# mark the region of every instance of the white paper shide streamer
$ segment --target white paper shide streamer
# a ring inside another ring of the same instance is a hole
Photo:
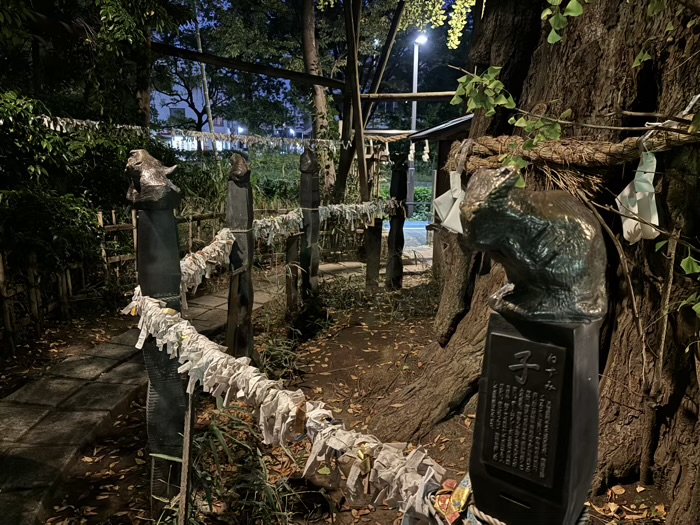
[[[209,278],[214,270],[218,267],[226,266],[229,262],[229,257],[236,239],[230,229],[224,228],[216,234],[214,240],[208,245],[198,252],[187,254],[180,262],[181,276],[181,299],[183,308],[187,308],[186,297],[186,292],[195,293],[204,278]]]
[[[653,152],[643,152],[634,179],[617,197],[616,202],[622,216],[623,236],[632,245],[642,239],[654,239],[659,235],[659,231],[651,225],[658,226],[659,220],[653,181],[656,168],[656,158]]]

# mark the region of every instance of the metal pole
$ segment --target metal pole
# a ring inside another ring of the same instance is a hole
[[[414,155],[410,155],[408,166],[408,192],[407,199],[410,203],[414,201],[415,175],[415,162]],[[416,40],[414,44],[413,84],[412,89],[412,93],[417,93],[418,79],[419,49],[419,44]],[[417,124],[417,100],[412,100],[411,130],[416,130]],[[407,217],[409,218],[413,216],[414,207],[412,204],[407,206]]]
[[[414,53],[413,76],[412,93],[417,93],[418,77],[419,51],[419,43],[414,41]],[[411,130],[416,130],[417,110],[417,102],[415,99],[412,103]]]

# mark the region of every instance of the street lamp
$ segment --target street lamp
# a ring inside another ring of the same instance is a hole
[[[427,42],[427,37],[425,33],[419,33],[415,39],[414,44],[413,87],[412,92],[417,94],[418,80],[419,47]],[[408,170],[408,181],[407,196],[408,202],[414,202],[415,176],[414,144],[412,141],[411,146],[411,154],[409,155]],[[411,126],[411,130],[415,131],[417,127],[417,100],[412,100]],[[407,218],[413,217],[413,204],[407,205]]]
[[[414,42],[414,54],[413,77],[413,93],[417,93],[418,75],[419,53],[419,47],[427,42],[427,36],[423,33],[419,33]],[[416,130],[417,108],[417,102],[415,99],[412,103],[411,130]]]
[[[238,133],[239,135],[244,133],[245,129],[243,127],[239,126],[238,127]]]

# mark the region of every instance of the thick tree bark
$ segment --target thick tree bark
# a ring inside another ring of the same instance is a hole
[[[474,291],[471,303],[479,306],[471,309],[461,321],[446,348],[434,343],[425,348],[426,359],[430,359],[423,374],[411,384],[399,389],[390,396],[377,404],[377,416],[372,420],[373,432],[384,441],[417,441],[429,432],[435,424],[447,418],[466,404],[477,391],[489,314],[489,308],[480,307],[487,304],[488,298],[505,283],[505,272],[499,264],[486,276],[477,276],[477,271],[471,274]]]
[[[441,251],[440,258],[443,265],[450,270],[443,275],[441,284],[442,290],[440,302],[434,323],[434,328],[438,342],[443,347],[449,342],[459,322],[466,313],[471,303],[474,280],[472,274],[472,268],[477,265],[481,257],[477,257],[466,245],[462,236],[445,230],[437,232],[433,241],[437,244],[436,249]]]
[[[594,488],[600,489],[615,482],[640,476],[640,468],[649,468],[655,484],[673,501],[667,519],[667,525],[683,525],[700,522],[700,389],[700,353],[693,344],[687,353],[685,347],[696,339],[700,321],[688,306],[677,312],[677,304],[697,289],[697,282],[683,275],[677,264],[686,254],[685,247],[677,250],[675,268],[670,269],[668,256],[654,251],[655,241],[643,241],[632,247],[618,234],[631,273],[632,291],[614,255],[610,254],[611,335],[602,339],[605,368],[601,382],[600,459]],[[520,108],[554,116],[571,107],[573,121],[612,125],[643,125],[649,118],[604,116],[622,110],[676,114],[700,91],[700,32],[687,27],[688,13],[675,20],[670,13],[649,17],[644,4],[607,0],[584,4],[584,13],[562,30],[563,41],[554,46],[545,42],[551,26],[532,19],[543,6],[506,1],[486,3],[486,14],[474,36],[471,60],[480,68],[490,65],[503,66],[501,78]],[[479,368],[488,309],[482,285],[490,279],[479,276],[470,309],[443,351],[434,344],[426,349],[436,354],[416,383],[393,394],[381,404],[388,415],[376,424],[381,434],[390,438],[408,439],[424,435],[473,392]],[[671,230],[679,226],[685,239],[697,239],[700,229],[698,212],[700,148],[691,146],[658,155],[657,196],[663,229]],[[613,198],[632,178],[636,165],[611,169],[600,202],[613,205]],[[580,138],[617,141],[627,136],[618,130],[567,128],[564,134]],[[489,120],[479,116],[472,123],[471,136],[503,133],[506,115]],[[664,284],[671,270],[675,274],[671,293],[667,337],[662,336]],[[647,343],[643,345],[630,299],[633,291],[639,310],[637,314]],[[653,57],[640,67],[632,68],[634,59],[643,48]],[[542,185],[543,176],[533,171],[527,185]],[[614,232],[620,230],[619,218],[606,217]],[[672,19],[675,27],[669,40],[665,28]],[[392,410],[390,405],[405,402],[400,410]],[[456,293],[445,286],[443,294]],[[534,24],[536,45],[531,41]],[[452,271],[445,263],[445,274]]]
[[[302,0],[302,37],[304,61],[306,73],[320,76],[322,75],[315,32],[316,28],[314,6],[314,0]],[[328,107],[325,87],[318,85],[313,85],[313,125],[314,139],[329,139]],[[334,163],[329,151],[323,147],[318,147],[318,153],[321,170],[321,176],[324,182],[324,194],[327,195],[331,193],[336,182],[336,173]]]

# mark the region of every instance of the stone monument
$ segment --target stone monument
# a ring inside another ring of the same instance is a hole
[[[520,175],[511,168],[477,170],[470,180],[460,210],[465,238],[472,248],[486,253],[505,268],[510,283],[493,295],[489,303],[493,310],[488,328],[470,467],[476,509],[508,525],[574,525],[582,513],[597,462],[598,426],[598,360],[600,323],[607,310],[605,275],[607,261],[603,237],[597,220],[585,206],[565,191],[535,192],[515,187]]]

